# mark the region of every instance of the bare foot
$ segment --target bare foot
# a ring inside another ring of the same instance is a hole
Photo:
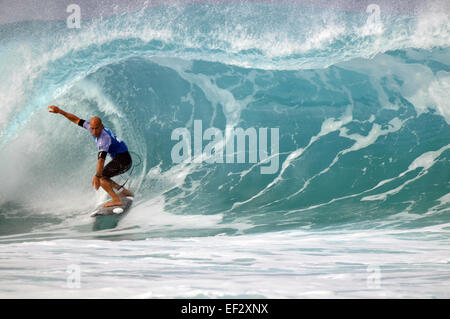
[[[132,192],[126,189],[124,189],[117,195],[122,196],[133,196]]]
[[[113,200],[103,205],[103,207],[121,206],[122,206],[122,202],[119,198],[118,200]]]

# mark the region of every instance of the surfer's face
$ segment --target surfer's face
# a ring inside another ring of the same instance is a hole
[[[99,137],[102,130],[102,127],[98,126],[95,127],[91,126],[91,130],[92,134],[96,137]]]
[[[103,128],[102,122],[97,118],[93,118],[90,122],[90,126],[91,132],[94,137],[99,137]]]

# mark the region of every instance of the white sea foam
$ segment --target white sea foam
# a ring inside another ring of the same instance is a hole
[[[1,297],[40,298],[193,298],[202,296],[208,298],[250,296],[275,298],[449,298],[446,276],[449,259],[442,257],[449,254],[448,245],[436,245],[432,240],[423,240],[413,231],[348,231],[310,232],[294,231],[230,237],[219,236],[204,238],[151,239],[143,241],[62,240],[1,245],[0,249],[3,257],[1,274],[3,283],[0,292]],[[79,268],[79,288],[73,288],[67,270],[75,265]],[[438,236],[445,233],[444,226],[426,228],[421,231],[429,236]],[[372,281],[374,274],[379,281]]]

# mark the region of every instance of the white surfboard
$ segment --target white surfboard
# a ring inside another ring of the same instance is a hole
[[[115,215],[121,215],[127,212],[131,206],[134,199],[134,197],[130,196],[126,196],[128,197],[120,197],[122,204],[121,206],[103,207],[104,204],[102,204],[95,209],[90,215],[92,217],[102,216]]]

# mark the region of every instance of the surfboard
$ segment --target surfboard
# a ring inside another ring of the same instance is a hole
[[[103,207],[104,203],[98,206],[90,215],[92,217],[102,216],[117,215],[122,215],[126,213],[130,208],[133,202],[134,198],[135,197],[129,196],[125,197],[120,197],[122,204],[121,206]]]

